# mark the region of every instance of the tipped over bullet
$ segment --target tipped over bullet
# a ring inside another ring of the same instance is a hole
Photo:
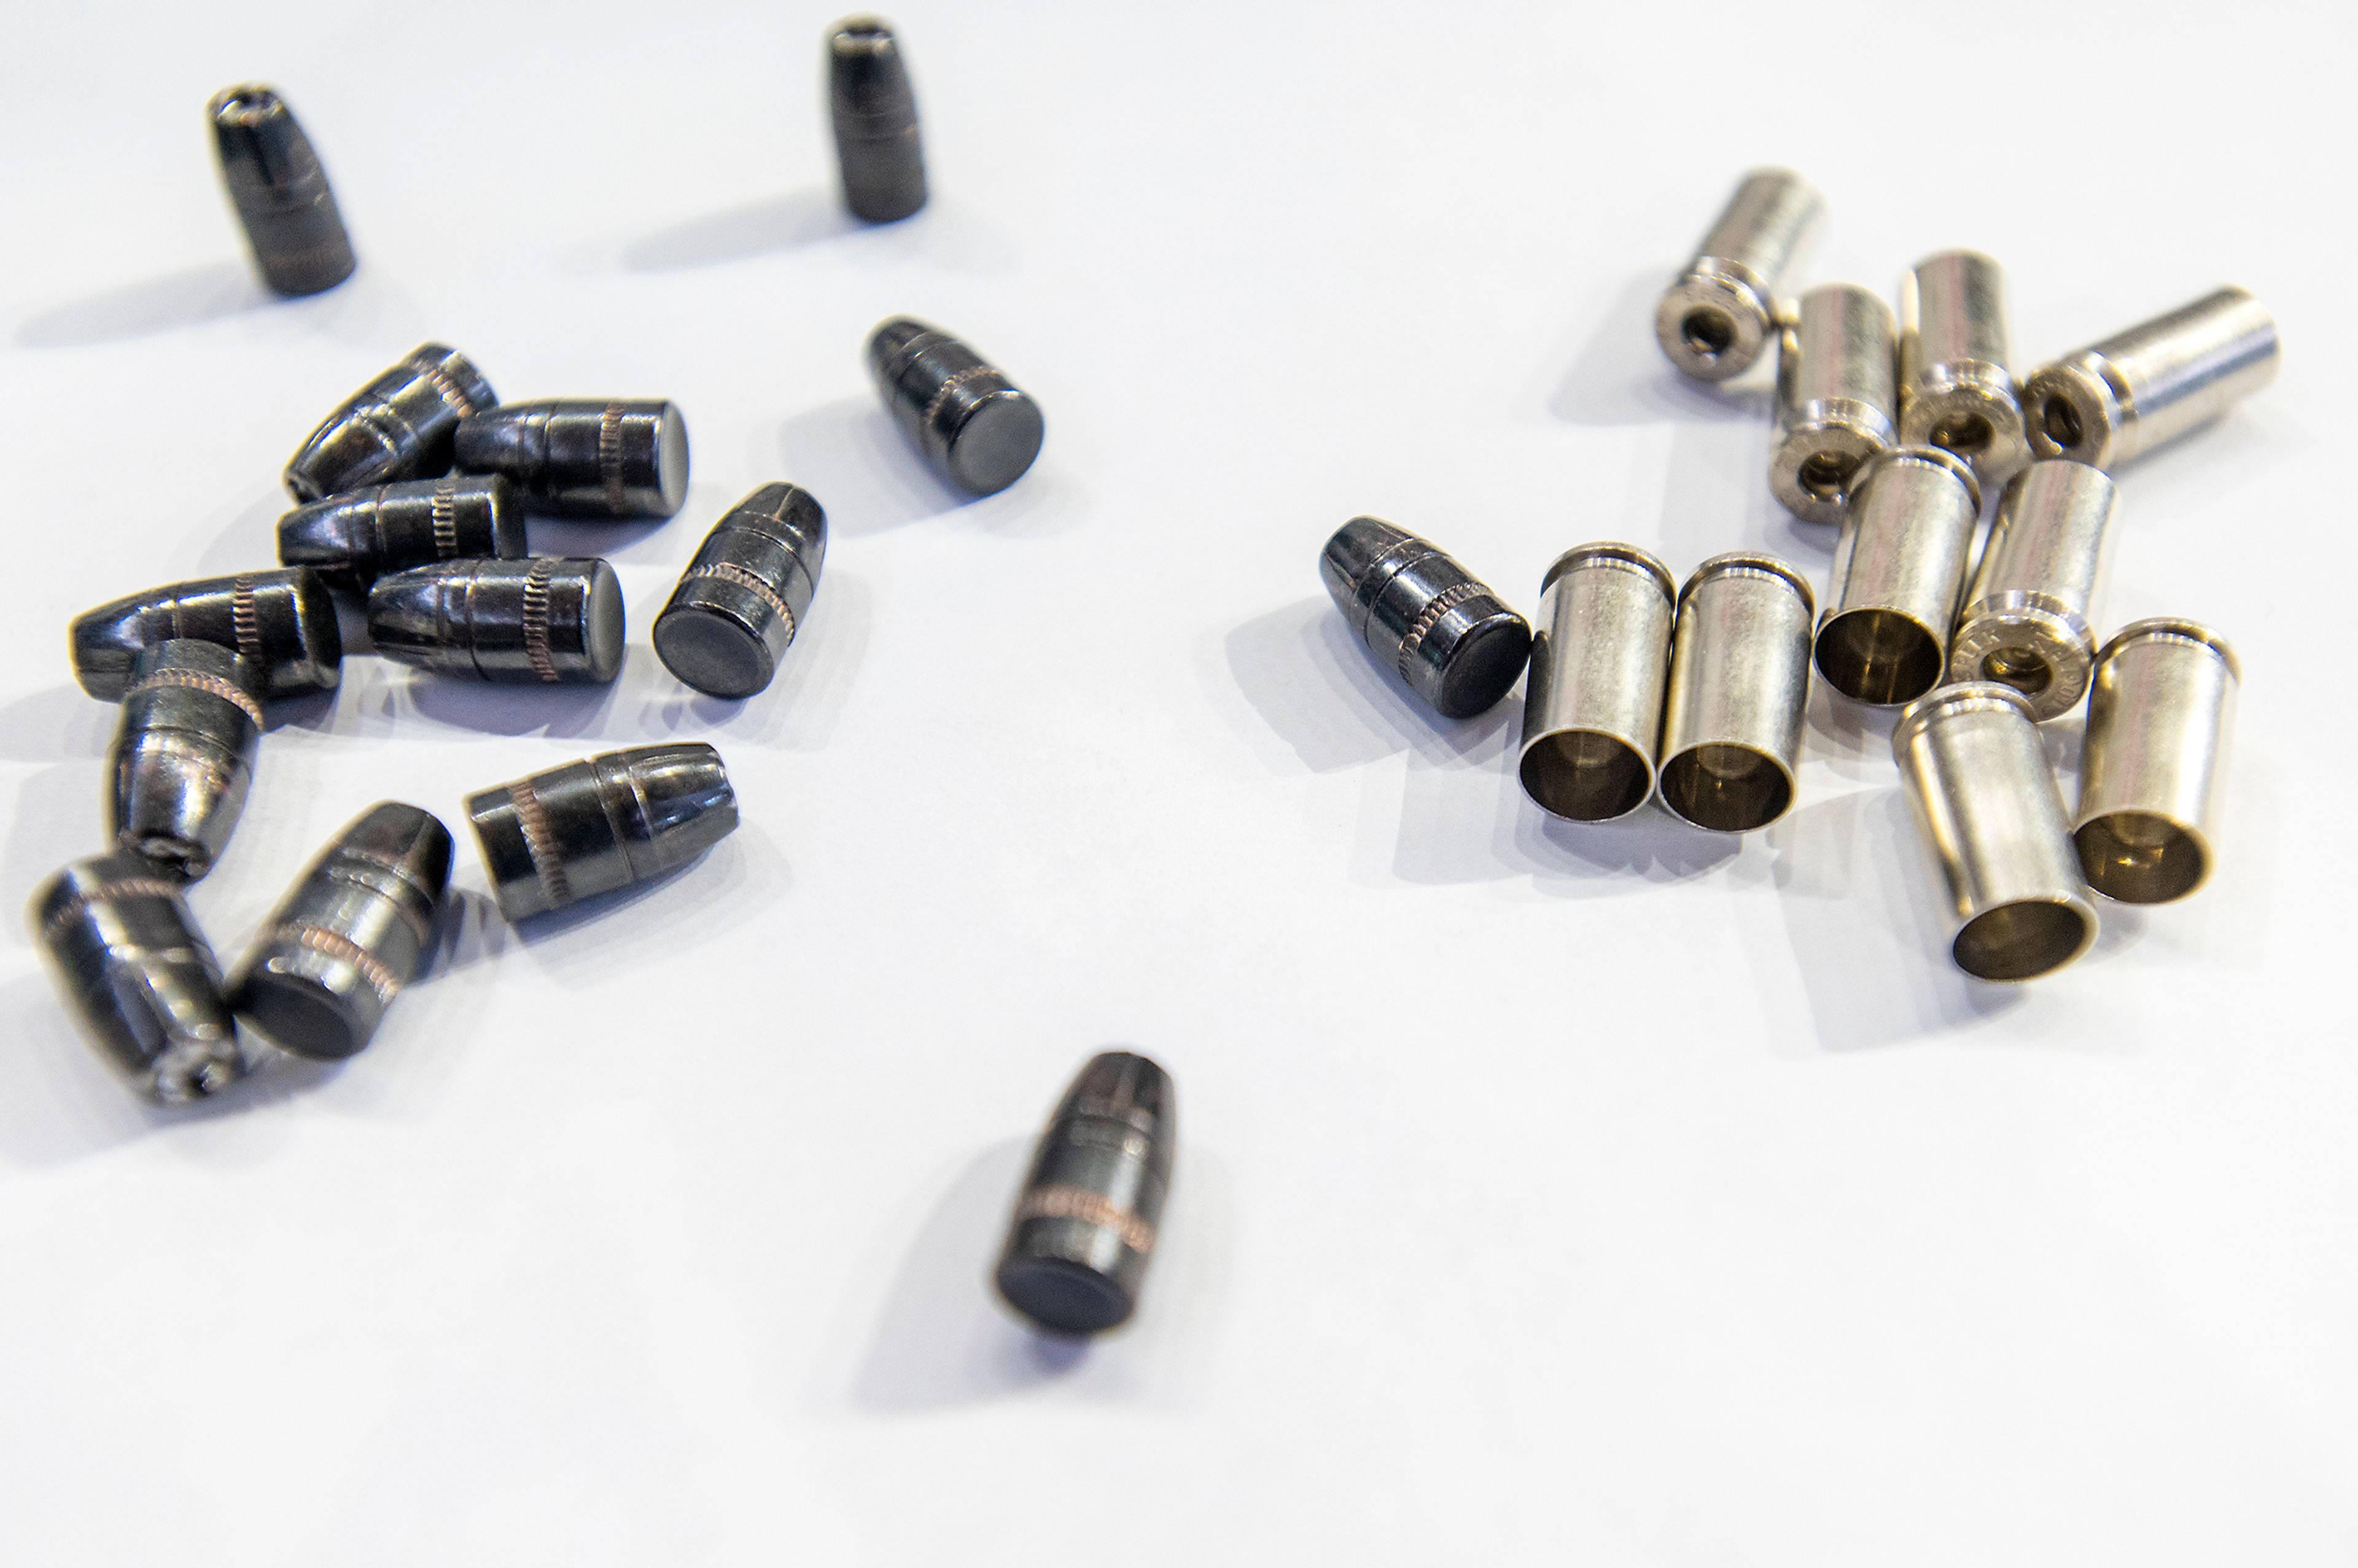
[[[1321,578],[1355,633],[1421,697],[1445,718],[1465,718],[1485,711],[1505,696],[1525,666],[1532,640],[1528,623],[1451,557],[1426,541],[1382,520],[1365,516],[1353,519],[1328,539],[1320,560]]]
[[[566,906],[579,900],[643,881],[687,862],[733,830],[739,822],[736,801],[719,753],[709,744],[687,741],[611,752],[476,794],[465,804],[503,913],[513,922]]]
[[[463,558],[516,559],[525,555],[526,538],[521,509],[512,487],[502,477],[448,476],[382,485],[297,506],[282,515],[277,525],[278,553],[283,565],[312,568],[331,589],[365,590],[378,577],[429,563]]]
[[[817,500],[796,486],[781,482],[765,485],[746,497],[713,527],[653,628],[652,642],[663,664],[685,684],[713,696],[734,698],[754,695],[768,687],[815,594],[827,546],[826,517]]]
[[[460,560],[437,563],[377,579],[367,598],[368,626],[376,652],[385,657],[431,672],[505,683],[606,683],[614,679],[623,657],[624,613],[619,582],[604,559],[540,557],[519,560]]]
[[[686,499],[690,454],[684,420],[676,406],[665,400],[599,400],[582,399],[507,405],[472,415],[458,426],[454,449],[456,465],[466,473],[500,473],[514,482],[535,509],[563,517],[661,520],[675,515]]]
[[[119,845],[177,880],[192,881],[203,876],[224,848],[245,803],[263,718],[250,667],[239,654],[212,643],[175,638],[142,651],[135,659],[110,757],[112,831]]]
[[[367,486],[445,474],[452,465],[452,439],[461,419],[492,406],[498,399],[489,383],[465,356],[444,345],[431,342],[420,345],[348,399],[313,431],[285,468],[286,488],[299,502],[315,501]]]
[[[889,411],[938,473],[973,495],[988,495],[1008,487],[1028,471],[1042,446],[1045,423],[1037,403],[964,342],[923,322],[903,317],[886,320],[872,330],[866,349],[871,373]]]
[[[306,134],[281,97],[268,85],[245,84],[222,91],[207,105],[222,179],[249,242],[256,265],[269,288],[284,296],[303,296],[323,291],[344,280],[354,269],[355,258],[330,186]]]
[[[859,217],[873,223],[908,217],[925,205],[928,194],[914,99],[901,46],[892,27],[880,18],[862,15],[838,22],[828,38],[829,98],[845,204]]]
[[[160,586],[106,603],[76,618],[70,631],[70,649],[77,680],[88,695],[108,700],[121,699],[133,677],[133,665],[140,651],[170,639],[197,639],[232,649],[244,658],[265,699],[332,690],[340,679],[342,644],[332,601],[321,579],[306,568],[291,568]]]

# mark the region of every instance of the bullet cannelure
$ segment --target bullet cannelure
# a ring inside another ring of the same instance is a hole
[[[1327,540],[1319,561],[1322,579],[1356,635],[1420,697],[1445,718],[1459,719],[1484,712],[1503,697],[1525,667],[1532,639],[1529,624],[1457,562],[1431,544],[1381,519],[1362,516],[1347,523]]]
[[[312,568],[331,589],[363,592],[378,577],[434,562],[465,558],[518,559],[525,555],[526,537],[521,506],[512,486],[502,477],[448,476],[377,486],[297,506],[281,516],[276,529],[281,564]]]
[[[135,660],[110,758],[112,833],[119,846],[178,881],[193,881],[205,875],[224,848],[244,806],[263,719],[252,669],[239,654],[216,643],[176,638],[142,650]]]
[[[464,355],[439,343],[422,344],[349,398],[311,434],[285,468],[284,483],[297,502],[308,502],[376,484],[441,476],[453,466],[453,438],[461,419],[494,406],[497,400],[491,384]]]
[[[1029,470],[1041,449],[1045,427],[1039,405],[964,342],[920,321],[903,317],[882,321],[870,335],[867,351],[870,370],[886,407],[932,467],[952,483],[974,495],[988,495],[1008,487]]]
[[[689,478],[689,446],[684,418],[676,406],[665,400],[571,399],[505,405],[471,415],[457,427],[454,449],[455,466],[465,472],[504,474],[532,508],[558,517],[666,520],[683,505]]]
[[[258,696],[272,699],[331,690],[339,684],[342,646],[332,599],[317,575],[304,568],[288,568],[160,586],[112,601],[76,617],[70,631],[70,652],[78,682],[88,695],[108,700],[121,699],[131,680],[134,662],[141,651],[168,639],[193,639],[213,643],[240,654],[259,683]]]
[[[659,659],[683,683],[713,696],[732,698],[752,696],[769,686],[817,591],[827,544],[825,513],[810,493],[785,482],[764,485],[741,500],[710,531],[654,624],[651,636]]]
[[[375,651],[383,656],[433,673],[511,684],[608,683],[619,673],[624,651],[624,611],[619,581],[603,559],[538,557],[517,560],[455,560],[416,568],[379,579],[369,591],[366,615]]]
[[[718,752],[708,744],[691,742],[649,746],[609,752],[475,794],[465,804],[503,913],[513,922],[563,907],[584,898],[648,880],[692,860],[737,827],[737,802]]]

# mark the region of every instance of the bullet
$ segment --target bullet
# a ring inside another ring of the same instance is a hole
[[[2118,509],[2116,486],[2101,470],[2056,459],[2030,465],[2006,489],[1953,633],[1948,665],[1949,681],[1997,681],[2017,690],[2041,722],[2070,711],[2086,692],[2095,649],[2092,625],[2093,603],[2101,583],[2110,529]]]
[[[854,214],[870,222],[891,222],[912,215],[925,204],[927,189],[915,103],[900,43],[890,26],[876,16],[849,17],[837,24],[828,38],[829,97],[845,203]]]
[[[284,565],[309,567],[332,589],[363,591],[379,577],[432,562],[465,558],[521,559],[527,550],[522,509],[513,489],[503,477],[447,476],[378,486],[298,506],[283,514],[277,525],[278,557]]]
[[[1919,263],[1902,280],[1900,320],[1900,437],[1906,444],[1940,446],[1968,460],[1985,490],[2002,485],[2027,463],[2029,454],[2017,390],[2009,368],[2008,333],[2002,270],[1995,260],[1980,253],[1962,250],[1940,253]]]
[[[1676,613],[1660,751],[1660,795],[1665,806],[1686,821],[1711,831],[1739,833],[1767,827],[1783,816],[1793,802],[1809,678],[1813,598],[1805,579],[1788,564],[1771,556],[1734,552],[1702,562],[1681,590]]]
[[[334,287],[352,273],[356,262],[335,198],[309,140],[282,98],[266,84],[244,84],[216,93],[208,107],[222,178],[249,243],[257,269],[271,290],[285,296],[308,296]]]
[[[737,827],[738,806],[719,757],[708,743],[683,742],[611,752],[476,794],[465,804],[503,913],[515,922],[656,876],[693,859]]]
[[[1708,382],[1726,381],[1748,368],[1769,342],[1779,315],[1778,294],[1812,240],[1823,213],[1822,199],[1799,175],[1773,167],[1749,171],[1659,305],[1654,328],[1662,351],[1683,375]]]
[[[70,649],[77,680],[87,694],[105,700],[120,700],[131,681],[134,660],[143,649],[170,639],[195,639],[216,643],[242,654],[259,683],[258,696],[270,699],[331,690],[339,683],[342,647],[333,603],[323,582],[306,568],[289,568],[165,585],[120,599],[77,616],[70,631]]]
[[[1347,523],[1326,541],[1320,561],[1322,579],[1356,635],[1417,695],[1445,718],[1461,719],[1485,711],[1504,697],[1524,668],[1532,642],[1529,624],[1455,560],[1424,540],[1379,518],[1361,516]]]
[[[1560,556],[1542,579],[1541,629],[1531,647],[1519,765],[1520,782],[1534,803],[1553,815],[1585,823],[1609,820],[1639,809],[1652,794],[1672,631],[1676,585],[1659,559],[1631,545],[1599,543],[1581,546]]]
[[[505,405],[471,414],[459,425],[455,438],[455,462],[463,472],[503,474],[515,484],[530,507],[559,517],[661,520],[674,515],[684,503],[689,478],[689,448],[684,417],[669,401],[577,399]]]
[[[377,654],[433,673],[504,683],[607,683],[618,675],[624,651],[624,611],[618,579],[603,559],[538,557],[517,560],[453,560],[379,578],[368,594],[367,622]]]
[[[2038,458],[2065,458],[2109,470],[2223,416],[2236,402],[2273,382],[2280,361],[2277,330],[2269,312],[2245,289],[2229,287],[2062,358],[2035,373],[2025,384],[2023,401],[2030,414],[2029,440]]]
[[[136,856],[120,852],[74,862],[38,889],[28,908],[29,925],[92,1046],[138,1094],[166,1105],[186,1104],[223,1089],[243,1075],[246,1065],[221,993],[219,969],[173,881]]]
[[[1169,1076],[1149,1057],[1128,1052],[1107,1052],[1092,1057],[1065,1093],[1040,1140],[1016,1202],[994,1279],[1001,1295],[1018,1312],[1051,1333],[1082,1336],[1112,1328],[1130,1319],[1158,1238],[1175,1147],[1175,1098]]]
[[[122,849],[139,856],[168,876],[185,881],[203,877],[222,850],[243,810],[263,719],[250,665],[235,652],[199,639],[172,639],[145,649],[136,656],[110,756],[112,835]]]
[[[284,483],[297,502],[308,502],[376,484],[440,476],[452,468],[454,434],[461,419],[492,406],[498,401],[492,387],[468,358],[445,345],[424,343],[349,398],[309,436],[284,470]]]
[[[452,838],[441,821],[417,806],[386,801],[373,806],[344,827],[304,872],[267,920],[230,989],[230,1003],[240,1017],[282,1049],[318,1061],[348,1058],[367,1045],[397,992],[416,976],[432,947],[451,867]]]
[[[816,592],[827,545],[824,510],[808,492],[785,482],[763,486],[741,500],[709,533],[653,627],[652,639],[659,659],[683,683],[716,697],[737,698],[757,694],[769,685]]]
[[[1912,446],[1887,449],[1867,460],[1855,477],[1832,565],[1830,603],[1820,622],[1814,646],[1814,663],[1830,686],[1849,698],[1875,706],[1904,705],[1934,687],[1946,666],[1946,650],[1979,516],[1980,492],[1968,463],[1939,447]]]
[[[1769,471],[1771,491],[1789,512],[1804,521],[1838,525],[1845,512],[1846,488],[1861,463],[1897,442],[1897,341],[1891,312],[1874,292],[1850,285],[1830,285],[1803,295],[1794,321],[1781,330],[1776,401],[1777,425]]]
[[[2186,897],[2205,882],[2211,868],[2241,667],[2224,638],[2195,622],[2160,617],[2136,622],[2121,630],[2096,656],[2080,773],[2081,792],[2073,835],[2082,871],[2094,891],[2121,903],[2160,903]]]
[[[901,316],[882,322],[871,332],[867,349],[870,370],[886,406],[932,467],[952,483],[974,495],[988,495],[1008,487],[1030,469],[1042,445],[1045,425],[1037,403],[962,341],[920,321]]]

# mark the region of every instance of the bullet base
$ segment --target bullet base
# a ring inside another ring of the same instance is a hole
[[[1001,1262],[995,1281],[1004,1300],[1045,1331],[1070,1336],[1094,1335],[1119,1325],[1130,1317],[1133,1303],[1117,1286],[1086,1266],[1054,1258],[1027,1258]]]

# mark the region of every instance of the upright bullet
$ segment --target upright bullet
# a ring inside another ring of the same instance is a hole
[[[1085,1336],[1112,1328],[1130,1318],[1157,1239],[1175,1151],[1175,1097],[1168,1074],[1150,1058],[1126,1051],[1094,1055],[1066,1090],[1040,1139],[1016,1202],[994,1280],[1003,1299],[1039,1326],[1057,1334]]]
[[[834,27],[828,38],[829,97],[845,203],[858,216],[872,223],[908,217],[925,205],[927,190],[915,104],[900,44],[891,27],[878,17],[862,16],[845,19]]]
[[[711,695],[730,698],[749,697],[767,687],[816,592],[827,545],[825,512],[809,493],[789,483],[767,484],[744,498],[712,528],[654,624],[651,638],[659,658],[683,683]]]
[[[607,752],[476,794],[465,804],[503,913],[513,922],[565,906],[581,899],[648,880],[688,861],[736,828],[737,803],[718,752],[707,743],[683,741]]]
[[[449,476],[386,484],[301,505],[283,514],[277,525],[278,556],[284,565],[311,567],[330,588],[364,591],[378,577],[431,562],[465,558],[518,559],[525,554],[526,541],[523,514],[512,487],[501,477]]]
[[[618,579],[604,559],[538,557],[517,560],[459,560],[436,563],[379,579],[369,591],[366,617],[376,653],[430,672],[504,683],[607,683],[618,674],[624,652],[624,611]]]
[[[1902,278],[1900,319],[1900,434],[1906,444],[1939,446],[1968,460],[1984,490],[2002,485],[2028,461],[2029,455],[2018,393],[2009,367],[2009,342],[2002,270],[1995,260],[1975,251],[1958,250],[1938,254],[1920,262]]]
[[[451,865],[452,838],[441,821],[416,806],[385,801],[349,823],[308,867],[265,923],[230,989],[234,1011],[282,1049],[313,1059],[332,1060],[352,1056],[368,1044],[395,995],[417,972],[432,947]]]
[[[70,647],[77,680],[89,696],[119,700],[131,682],[134,660],[143,649],[170,639],[197,639],[219,644],[241,654],[259,682],[259,697],[276,698],[330,690],[339,682],[342,647],[332,600],[316,574],[300,567],[166,585],[120,599],[77,616],[70,628]]]
[[[1532,644],[1529,624],[1451,557],[1426,541],[1379,518],[1353,518],[1327,540],[1320,559],[1321,579],[1356,635],[1416,694],[1445,718],[1461,719],[1485,711],[1504,697],[1524,668]]]
[[[2086,692],[2096,649],[2093,628],[2093,601],[2102,580],[2110,531],[2118,508],[2116,485],[2101,470],[2084,464],[2057,459],[2029,465],[2006,489],[1957,621],[1950,646],[1947,678],[1952,682],[1995,681],[2015,688],[2041,722],[2070,711]]]
[[[222,1000],[218,967],[174,882],[136,856],[120,852],[74,862],[49,879],[35,894],[27,911],[31,928],[90,1043],[137,1093],[166,1105],[186,1104],[225,1088],[243,1074],[245,1064],[229,1011]]]
[[[1771,491],[1789,512],[1806,522],[1840,524],[1845,511],[1847,485],[1862,464],[1897,441],[1897,346],[1893,317],[1879,297],[1854,285],[1829,285],[1802,296],[1795,320],[1781,331],[1776,401],[1776,430],[1769,471]]]
[[[308,502],[375,484],[442,475],[452,467],[452,439],[460,420],[492,406],[498,401],[489,383],[465,356],[443,345],[426,342],[351,396],[308,437],[284,470],[285,485],[297,502]]]
[[[1708,382],[1726,381],[1749,368],[1770,341],[1779,314],[1778,295],[1810,244],[1823,211],[1821,197],[1798,174],[1781,168],[1759,168],[1747,173],[1658,307],[1654,330],[1663,352],[1683,375]]]
[[[502,473],[516,485],[535,509],[567,517],[661,520],[674,515],[684,503],[689,474],[689,442],[681,412],[669,401],[578,399],[506,405],[470,415],[455,434],[455,464],[468,473]]]
[[[885,320],[871,332],[867,349],[870,370],[887,408],[934,468],[953,483],[975,495],[987,495],[1006,488],[1028,470],[1041,449],[1045,427],[1039,405],[964,342],[922,322],[904,317]]]
[[[320,292],[342,281],[354,270],[355,259],[332,190],[307,135],[281,97],[268,85],[246,84],[222,91],[208,105],[221,175],[251,246],[255,264],[269,288],[284,296],[302,296]]]
[[[112,832],[118,844],[177,880],[202,878],[225,846],[244,806],[263,719],[251,668],[240,654],[210,642],[175,638],[145,649],[136,656],[110,757]]]
[[[2231,286],[2062,358],[2028,377],[2024,391],[2031,444],[2039,458],[2063,457],[2109,470],[2223,415],[2235,402],[2273,382],[2279,363],[2278,337],[2272,317],[2247,290]]]

